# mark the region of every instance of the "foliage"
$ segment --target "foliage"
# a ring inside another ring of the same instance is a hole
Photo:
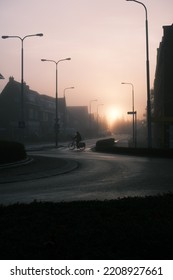
[[[123,118],[119,119],[116,119],[113,124],[111,129],[112,129],[113,132],[120,134],[130,134],[131,132],[132,122],[130,120],[126,120]]]
[[[3,164],[10,163],[26,159],[27,155],[26,154],[25,148],[24,148],[23,144],[16,142],[0,141],[0,164]]]
[[[154,157],[162,157],[173,158],[173,149],[166,149],[150,148],[152,149],[146,148],[142,148],[124,147],[118,147],[117,148],[116,143],[114,143],[112,139],[115,139],[113,138],[109,139],[106,139],[97,141],[96,143],[95,150],[99,152],[102,152],[114,154],[122,154],[139,156]]]
[[[157,196],[150,196],[143,198],[138,197],[128,198],[106,201],[88,201],[52,203],[50,202],[34,202],[30,204],[18,204],[7,206],[0,206],[0,222],[1,226],[0,237],[0,251],[1,259],[92,259],[163,259],[173,259],[173,254],[172,250],[173,244],[173,194],[166,194]]]
[[[113,138],[110,138],[106,139],[98,140],[96,143],[96,147],[112,147],[114,145],[115,139]]]

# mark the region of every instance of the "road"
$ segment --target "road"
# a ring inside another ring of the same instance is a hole
[[[71,159],[78,162],[79,164],[78,168],[69,173],[43,178],[21,182],[17,182],[0,185],[0,203],[5,205],[19,202],[28,203],[34,200],[43,201],[54,201],[93,200],[98,199],[96,200],[114,199],[119,197],[134,196],[140,196],[151,195],[173,191],[173,159],[168,159],[150,158],[110,154],[93,152],[89,149],[83,152],[75,151],[70,151],[65,148],[59,149],[49,149],[51,150],[37,152],[37,151],[30,152],[30,155],[39,155],[49,157],[58,157],[67,159]]]

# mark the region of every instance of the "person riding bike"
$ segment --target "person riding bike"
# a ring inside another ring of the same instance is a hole
[[[75,136],[74,139],[76,143],[77,148],[79,148],[79,143],[82,139],[82,138],[79,132],[77,131]]]

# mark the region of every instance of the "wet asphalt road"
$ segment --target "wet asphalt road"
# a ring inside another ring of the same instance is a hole
[[[28,203],[34,200],[43,201],[54,201],[95,200],[115,199],[119,197],[130,196],[142,196],[159,194],[173,191],[173,159],[136,157],[134,156],[114,155],[92,152],[89,148],[85,152],[73,151],[69,151],[65,148],[59,149],[51,149],[46,151],[34,152],[28,154],[33,157],[37,156],[37,165],[35,161],[19,169],[20,176],[12,169],[7,172],[1,170],[0,195],[0,203],[6,205],[18,202],[23,203]],[[46,163],[43,169],[43,161]],[[67,169],[63,173],[63,167]],[[6,178],[6,182],[1,179]]]

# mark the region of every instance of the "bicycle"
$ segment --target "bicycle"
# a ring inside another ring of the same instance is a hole
[[[86,147],[86,146],[85,142],[81,142],[83,141],[79,142],[78,146],[77,148],[76,141],[74,140],[68,144],[69,151],[70,150],[74,150],[76,147],[77,150],[84,151]]]

